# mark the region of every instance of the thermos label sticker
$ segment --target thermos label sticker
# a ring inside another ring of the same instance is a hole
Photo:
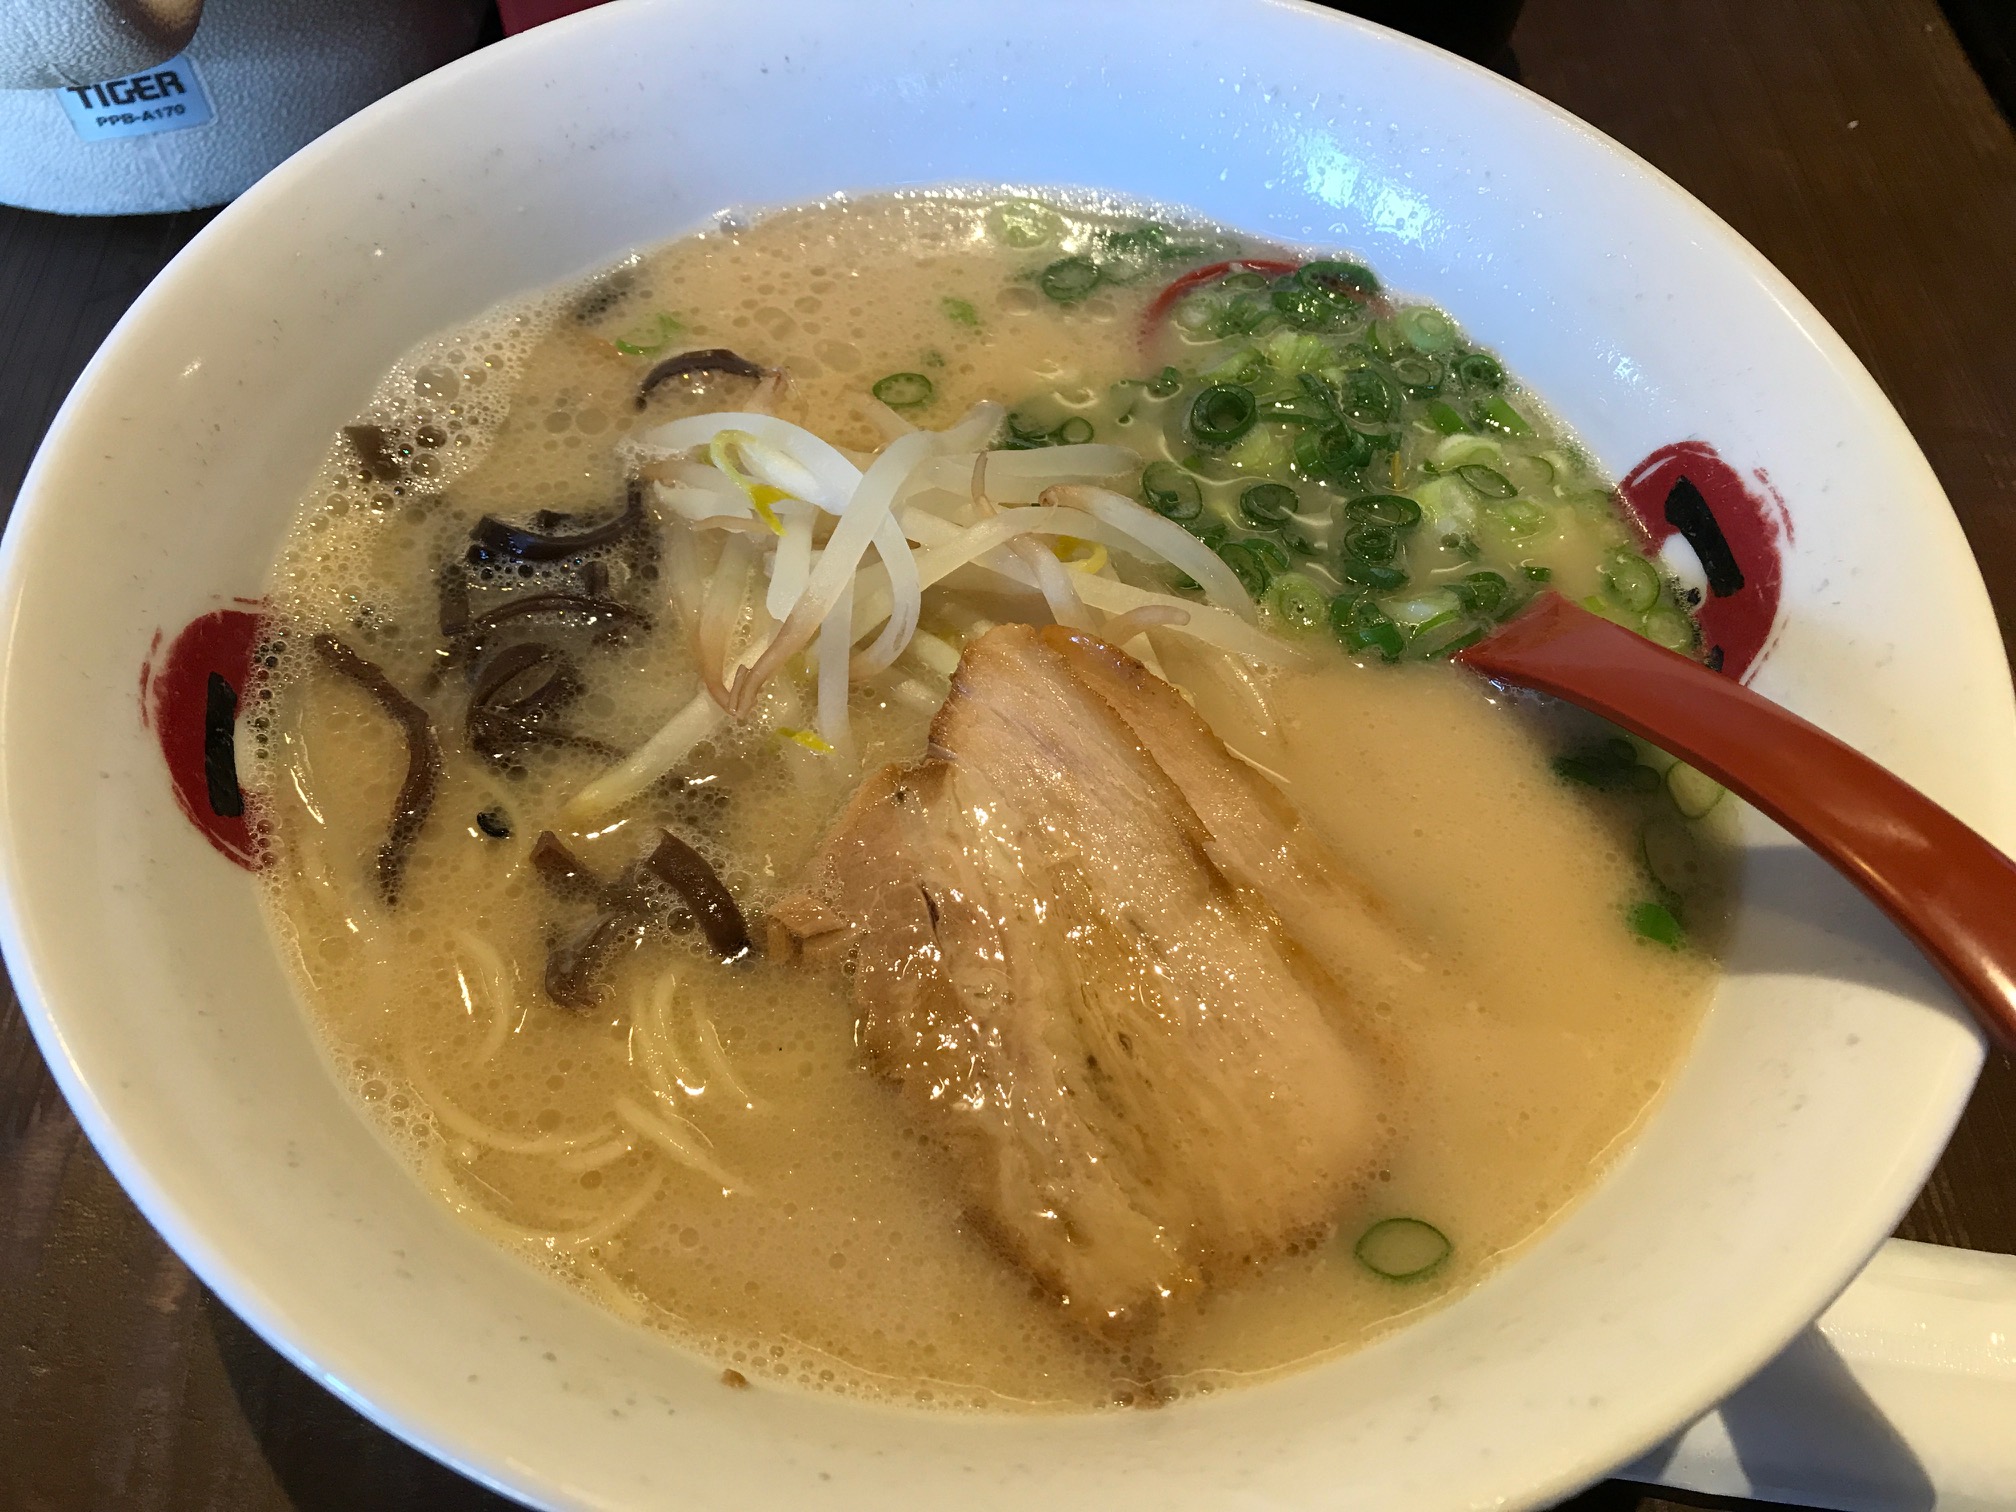
[[[117,79],[92,84],[72,85],[55,91],[78,136],[87,141],[123,138],[200,126],[213,120],[213,109],[192,59],[179,55],[154,68]]]

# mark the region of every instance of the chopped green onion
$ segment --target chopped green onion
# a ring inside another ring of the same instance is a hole
[[[1480,626],[1461,631],[1446,639],[1438,637],[1430,638],[1417,643],[1414,649],[1425,660],[1453,657],[1457,652],[1481,641],[1488,632],[1487,628]]]
[[[1444,435],[1456,435],[1468,431],[1469,426],[1460,413],[1450,405],[1440,400],[1433,400],[1427,407],[1428,418],[1435,428]]]
[[[1685,820],[1668,816],[1651,819],[1641,831],[1641,851],[1648,873],[1668,892],[1684,898],[1698,891],[1707,879],[1707,860],[1691,826]]]
[[[1479,351],[1466,354],[1456,362],[1456,373],[1464,385],[1471,388],[1498,388],[1505,382],[1505,374],[1502,365],[1489,353]]]
[[[1249,537],[1243,543],[1272,575],[1286,572],[1291,565],[1284,547],[1275,540],[1265,537]]]
[[[1175,366],[1165,366],[1161,373],[1148,384],[1147,391],[1152,397],[1165,398],[1178,392],[1182,385],[1182,374]]]
[[[1607,558],[1600,572],[1606,592],[1615,602],[1627,609],[1641,613],[1652,608],[1658,599],[1660,586],[1657,574],[1643,559],[1628,551],[1617,551]]]
[[[1239,505],[1242,515],[1254,525],[1269,528],[1281,525],[1299,512],[1300,499],[1292,488],[1279,483],[1263,482],[1249,486],[1240,494]]]
[[[1351,556],[1363,562],[1374,564],[1390,564],[1398,553],[1399,535],[1393,526],[1375,523],[1366,523],[1353,528],[1345,534],[1343,544]]]
[[[1249,594],[1258,597],[1266,591],[1271,575],[1250,541],[1227,543],[1217,548],[1218,554]]]
[[[1214,447],[1228,446],[1246,434],[1254,425],[1257,415],[1257,403],[1251,390],[1239,385],[1215,384],[1201,391],[1192,405],[1189,416],[1190,429],[1199,442]]]
[[[1375,452],[1398,452],[1401,446],[1401,438],[1396,429],[1373,430],[1367,427],[1364,432],[1365,443],[1373,448]]]
[[[1446,436],[1435,444],[1432,460],[1441,468],[1452,471],[1466,464],[1480,464],[1495,468],[1503,467],[1506,459],[1503,446],[1497,439],[1467,432]]]
[[[1363,647],[1378,650],[1385,661],[1389,663],[1397,661],[1404,650],[1405,641],[1402,632],[1389,621],[1363,626],[1360,631]]]
[[[1146,222],[1129,230],[1106,233],[1100,240],[1100,268],[1105,281],[1123,285],[1137,282],[1168,258],[1170,247],[1168,228],[1158,223]]]
[[[1071,416],[1060,423],[1051,433],[1051,437],[1057,444],[1064,445],[1084,444],[1094,440],[1095,431],[1091,422],[1083,416]]]
[[[1408,581],[1408,574],[1403,568],[1366,562],[1353,556],[1338,560],[1335,570],[1342,581],[1380,592],[1393,592],[1405,587]]]
[[[1319,476],[1333,480],[1369,465],[1374,455],[1374,447],[1370,438],[1348,425],[1332,425],[1315,434],[1315,448],[1318,465],[1315,470]]]
[[[1005,421],[1009,436],[1004,448],[1008,450],[1019,450],[1041,448],[1051,444],[1051,431],[1043,426],[1027,419],[1018,413],[1010,412]]]
[[[1224,461],[1245,472],[1271,476],[1287,472],[1293,463],[1292,437],[1280,427],[1256,424],[1222,456]]]
[[[1331,602],[1329,617],[1332,631],[1347,651],[1355,653],[1376,649],[1387,663],[1397,661],[1404,650],[1405,639],[1401,631],[1370,598],[1340,595]]]
[[[1159,460],[1152,463],[1143,471],[1142,484],[1144,501],[1159,514],[1179,522],[1197,519],[1202,509],[1202,495],[1198,479],[1167,460]]]
[[[1614,599],[1601,593],[1586,596],[1581,600],[1582,606],[1593,614],[1629,629],[1635,629],[1635,617],[1629,610],[1620,608]]]
[[[1456,476],[1482,496],[1500,500],[1513,498],[1517,492],[1515,486],[1505,477],[1494,469],[1478,464],[1466,464],[1454,468]]]
[[[682,328],[680,322],[670,314],[659,312],[646,324],[629,332],[613,341],[616,351],[627,356],[650,356],[662,351]]]
[[[1203,516],[1196,520],[1185,522],[1185,528],[1214,551],[1226,543],[1230,535],[1229,529],[1219,516],[1212,514]]]
[[[1525,577],[1537,583],[1545,583],[1551,580],[1553,575],[1551,567],[1545,565],[1533,563],[1522,564],[1520,571]]]
[[[1276,289],[1271,296],[1272,307],[1292,326],[1301,331],[1317,331],[1333,329],[1347,316],[1349,307],[1341,305],[1335,297],[1319,289],[1300,287]]]
[[[1074,303],[1085,298],[1097,287],[1103,276],[1101,268],[1088,257],[1076,256],[1061,259],[1047,266],[1038,277],[1039,285],[1044,293],[1058,303]]]
[[[1695,639],[1694,625],[1684,614],[1673,608],[1659,607],[1647,612],[1642,627],[1642,633],[1656,644],[1675,651],[1687,651],[1693,647]]]
[[[1379,355],[1388,359],[1411,349],[1400,332],[1396,322],[1391,319],[1384,319],[1373,322],[1366,334],[1367,344]]]
[[[1411,637],[1416,637],[1461,619],[1463,607],[1457,594],[1448,588],[1431,588],[1404,600],[1387,600],[1382,606],[1388,615],[1407,630]]]
[[[1304,286],[1320,289],[1328,293],[1367,297],[1375,295],[1380,291],[1380,282],[1370,269],[1352,262],[1333,260],[1318,260],[1303,265],[1293,277]]]
[[[1428,1279],[1444,1265],[1454,1248],[1442,1231],[1421,1220],[1409,1217],[1394,1217],[1375,1223],[1360,1236],[1352,1253],[1372,1273],[1392,1282],[1414,1282]]]
[[[1323,623],[1328,607],[1324,595],[1310,579],[1295,573],[1286,573],[1276,578],[1266,592],[1264,606],[1271,618],[1293,634],[1306,634]]]
[[[1339,400],[1350,417],[1364,421],[1389,421],[1398,413],[1403,399],[1391,380],[1374,368],[1358,368],[1345,375]]]
[[[1479,407],[1477,414],[1479,423],[1508,434],[1531,436],[1533,432],[1530,424],[1499,395],[1494,394]]]
[[[1255,382],[1268,370],[1268,359],[1257,348],[1247,347],[1234,352],[1204,370],[1200,375],[1205,384],[1228,384],[1249,385]]]
[[[895,409],[907,409],[920,407],[929,403],[934,396],[934,385],[927,376],[913,372],[902,372],[883,377],[872,386],[871,392],[875,398]]]
[[[1467,609],[1474,613],[1493,615],[1506,601],[1510,586],[1504,576],[1492,571],[1484,570],[1471,573],[1453,587]]]
[[[1627,922],[1634,933],[1647,940],[1674,950],[1680,949],[1685,942],[1685,932],[1679,920],[1671,910],[1661,903],[1648,901],[1636,904],[1628,911]]]
[[[1605,791],[1634,791],[1644,793],[1656,791],[1661,783],[1660,773],[1638,761],[1637,748],[1627,738],[1615,737],[1598,745],[1555,758],[1551,764],[1557,776]]]
[[[1296,375],[1318,369],[1333,362],[1336,354],[1331,344],[1316,335],[1301,330],[1285,329],[1272,334],[1265,342],[1264,351],[1268,363],[1280,372]]]
[[[1409,529],[1419,524],[1423,516],[1422,507],[1413,499],[1399,494],[1371,494],[1352,499],[1346,507],[1349,513],[1365,520],[1399,529]]]
[[[1689,819],[1699,819],[1712,810],[1727,791],[1711,778],[1683,762],[1676,762],[1665,773],[1665,783],[1668,793],[1679,812]]]
[[[1305,371],[1297,375],[1297,383],[1305,395],[1316,404],[1322,413],[1335,420],[1342,421],[1344,417],[1337,394],[1328,380],[1319,373]]]
[[[1043,245],[1055,239],[1063,230],[1063,219],[1047,206],[1028,199],[1012,199],[995,204],[987,214],[987,226],[992,235],[1009,247],[1025,250]]]
[[[948,296],[941,299],[940,304],[942,313],[949,319],[956,323],[977,329],[981,322],[976,308],[969,300]]]
[[[1273,307],[1267,299],[1256,293],[1242,293],[1235,296],[1220,309],[1213,332],[1220,337],[1252,334],[1273,317]]]
[[[1445,353],[1455,344],[1457,333],[1454,324],[1441,311],[1425,306],[1416,306],[1401,310],[1394,316],[1394,324],[1402,337],[1420,353]]]
[[[1192,293],[1178,303],[1171,315],[1172,323],[1185,332],[1194,335],[1205,335],[1215,333],[1229,302],[1213,292]]]
[[[1487,513],[1502,525],[1509,535],[1523,540],[1539,533],[1550,523],[1550,515],[1544,507],[1531,501],[1513,498],[1496,502],[1487,507]]]
[[[1435,393],[1441,386],[1444,374],[1440,363],[1435,358],[1419,355],[1403,355],[1393,360],[1391,365],[1394,375],[1411,396],[1419,397]]]
[[[1333,423],[1333,417],[1326,412],[1314,412],[1306,399],[1291,396],[1270,398],[1266,404],[1262,418],[1299,427],[1323,427]]]

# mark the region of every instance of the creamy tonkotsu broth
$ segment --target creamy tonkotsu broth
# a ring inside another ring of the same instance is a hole
[[[1203,1393],[1334,1355],[1466,1290],[1591,1186],[1672,1073],[1706,1003],[1726,892],[1713,786],[1611,731],[1497,694],[1444,658],[1548,583],[1673,646],[1693,647],[1684,598],[1649,565],[1574,441],[1442,315],[1386,296],[1362,267],[1108,206],[957,193],[861,199],[730,221],[416,347],[335,446],[274,567],[267,675],[242,745],[268,839],[270,915],[339,1072],[426,1183],[482,1230],[619,1312],[717,1360],[728,1378],[940,1406],[1087,1408]],[[973,560],[922,588],[916,636],[902,634],[903,569],[857,541],[851,620],[815,612],[801,646],[764,667],[762,650],[804,617],[874,493],[927,578],[974,541]]]

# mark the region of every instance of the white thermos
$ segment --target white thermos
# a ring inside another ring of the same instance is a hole
[[[0,0],[0,203],[70,214],[120,214],[181,210],[225,202],[305,143],[371,101],[472,48],[486,8],[484,0]]]

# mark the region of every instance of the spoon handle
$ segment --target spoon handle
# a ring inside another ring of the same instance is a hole
[[[1899,926],[1939,969],[1999,1049],[2016,1052],[2016,863],[1911,786],[1798,716],[1727,678],[1550,593],[1456,659],[1494,681],[1542,691],[1599,714],[1694,766],[1756,806],[1835,866]]]

